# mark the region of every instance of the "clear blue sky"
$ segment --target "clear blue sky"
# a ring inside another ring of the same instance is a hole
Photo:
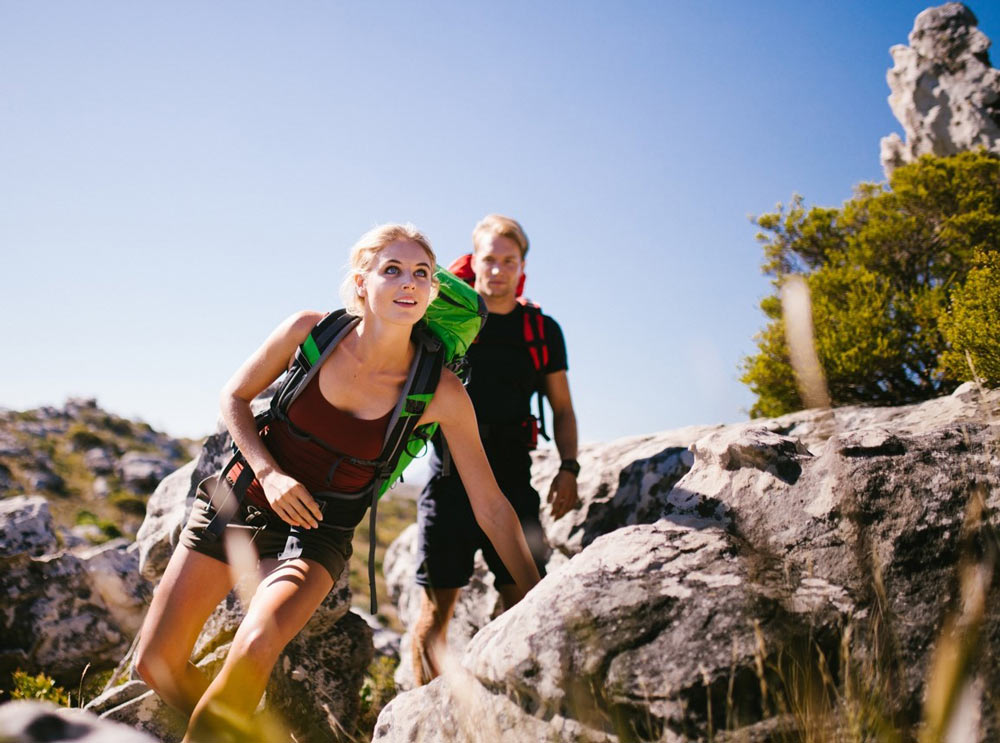
[[[904,43],[923,2],[457,2],[101,2],[0,0],[0,246],[4,276],[0,298],[0,405],[21,410],[76,395],[96,396],[102,406],[178,435],[201,436],[214,428],[218,389],[279,320],[299,308],[334,308],[347,249],[362,232],[380,221],[412,221],[427,232],[444,262],[469,249],[472,225],[488,211],[506,212],[522,221],[530,237],[528,293],[561,322],[568,342],[571,384],[585,441],[744,418],[752,396],[737,380],[739,358],[753,351],[752,336],[764,324],[757,303],[769,290],[749,219],[800,191],[810,204],[840,204],[860,180],[881,180],[879,137],[900,129],[886,104],[890,45]],[[999,4],[971,3],[987,36],[1000,39]]]

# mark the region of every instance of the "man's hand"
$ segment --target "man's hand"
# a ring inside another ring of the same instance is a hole
[[[564,470],[560,470],[552,481],[547,500],[550,505],[553,519],[559,519],[575,507],[578,502],[577,479],[573,473]]]

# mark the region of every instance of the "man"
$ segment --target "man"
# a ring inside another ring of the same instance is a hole
[[[554,320],[518,303],[517,291],[524,272],[528,240],[518,221],[492,213],[474,227],[471,267],[475,275],[475,288],[484,298],[490,315],[480,336],[467,354],[472,368],[468,391],[473,402],[488,459],[502,491],[515,508],[541,575],[547,548],[539,519],[540,497],[530,484],[531,450],[534,446],[535,421],[530,412],[531,395],[541,387],[553,411],[553,433],[562,464],[547,494],[554,518],[560,518],[577,504],[577,426],[568,383],[566,350],[561,330]],[[438,438],[431,464],[432,476],[418,500],[418,560],[417,583],[424,588],[420,616],[414,630],[413,655],[416,684],[426,683],[438,675],[446,641],[446,630],[461,588],[470,581],[476,549],[482,549],[506,609],[521,598],[512,578],[478,526],[458,475],[447,467],[447,454]],[[525,338],[525,312],[531,326],[541,320],[547,355],[530,348]],[[548,356],[536,366],[531,355]]]

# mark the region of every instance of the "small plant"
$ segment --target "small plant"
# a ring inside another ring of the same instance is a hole
[[[13,699],[40,700],[52,702],[61,706],[69,706],[69,694],[61,687],[57,686],[52,678],[43,673],[32,676],[26,672],[18,670],[13,673],[13,687],[10,694]]]
[[[397,691],[394,679],[394,674],[399,662],[383,655],[374,659],[367,669],[360,694],[359,714],[355,739],[361,740],[370,740],[377,719],[381,711],[395,696]]]

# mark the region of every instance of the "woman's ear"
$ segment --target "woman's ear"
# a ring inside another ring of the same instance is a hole
[[[355,277],[356,288],[356,292],[359,297],[363,297],[365,292],[364,281],[364,276],[358,273]]]

